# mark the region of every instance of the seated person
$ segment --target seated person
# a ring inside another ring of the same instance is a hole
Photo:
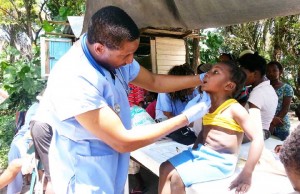
[[[218,60],[220,62],[226,62],[235,61],[235,60],[232,54],[228,53],[221,53]]]
[[[288,113],[290,109],[290,105],[292,101],[292,98],[294,94],[293,89],[288,83],[284,83],[280,78],[283,72],[283,67],[279,62],[275,61],[272,61],[267,64],[267,76],[276,93],[278,97],[278,104],[276,110],[275,116],[270,124],[270,128],[269,129],[272,135],[276,136],[277,137],[282,141],[286,139],[290,132],[290,119]]]
[[[15,180],[18,174],[20,173],[24,174],[23,175],[32,173],[33,168],[35,168],[35,162],[33,159],[33,154],[27,154],[21,158],[17,158],[11,161],[8,166],[1,175],[0,178],[0,189],[4,188],[6,186]]]
[[[159,93],[157,98],[156,107],[156,121],[160,121],[171,118],[180,114],[184,109],[187,104],[195,95],[200,92],[195,88],[189,88],[178,91],[169,93]],[[173,140],[183,144],[188,145],[192,144],[196,139],[195,133],[186,126],[182,128],[175,131],[168,135]],[[178,65],[173,67],[169,70],[168,75],[194,75],[194,71],[186,64],[182,65]]]
[[[8,153],[8,158],[9,164],[16,159],[21,158],[26,155],[28,149],[32,140],[30,134],[29,128],[29,124],[35,114],[39,104],[40,103],[36,102],[31,105],[26,114],[24,124],[15,136],[11,144],[10,149]],[[22,174],[19,170],[18,172],[15,179],[9,184],[8,185],[7,190],[7,194],[14,194],[20,192],[21,192],[23,185],[23,176]]]
[[[278,98],[276,93],[266,76],[266,60],[256,52],[253,54],[246,54],[240,57],[238,61],[243,71],[246,73],[247,77],[245,85],[248,86],[252,85],[252,90],[250,94],[247,102],[245,106],[248,110],[249,114],[253,117],[261,117],[256,120],[260,120],[264,134],[264,138],[268,139],[270,136],[269,128],[275,114],[278,102]],[[244,142],[249,142],[245,136]]]
[[[246,193],[250,187],[252,174],[253,170],[261,155],[264,143],[262,134],[261,125],[257,125],[257,122],[253,122],[245,108],[238,103],[234,98],[233,100],[234,95],[240,91],[244,84],[246,76],[237,66],[228,62],[223,62],[215,64],[210,71],[205,76],[201,87],[203,91],[210,94],[211,104],[209,111],[203,118],[203,127],[193,147],[178,154],[161,164],[160,168],[159,185],[159,193],[185,193],[185,188],[197,183],[221,179],[229,177],[234,174],[238,158],[239,150],[241,145],[244,132],[252,142],[250,147],[248,159],[243,169],[235,180],[230,184],[229,189],[236,188],[236,193]]]
[[[31,122],[30,123],[30,129],[35,149],[35,158],[39,160],[40,160],[41,163],[44,169],[45,181],[43,186],[46,194],[50,194],[54,193],[52,187],[50,174],[49,165],[49,161],[48,157],[49,149],[53,134],[52,127],[44,121],[44,116],[45,114],[41,111],[44,109],[37,109],[37,114],[33,117]],[[43,91],[39,96],[41,98],[38,100],[42,100]]]
[[[158,120],[162,120],[171,118],[178,115],[183,111],[189,100],[191,100],[199,92],[194,88],[188,88],[190,89],[186,89],[174,92],[168,93],[159,93],[157,98],[156,109],[156,119]],[[193,75],[195,74],[193,70],[186,64],[182,65],[178,65],[173,67],[169,70],[168,75]]]
[[[146,109],[145,109],[150,116],[154,119],[155,119],[155,111],[156,107],[157,99],[158,94],[154,92],[148,92],[146,96],[145,97],[146,100],[145,100],[147,103]]]

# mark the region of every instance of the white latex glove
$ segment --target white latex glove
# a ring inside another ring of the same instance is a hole
[[[201,73],[199,76],[202,83],[204,78],[206,74],[206,73]]]
[[[204,116],[208,111],[211,105],[211,101],[209,95],[205,92],[203,92],[202,95],[199,94],[191,100],[190,100],[186,106],[184,111],[181,113],[184,114],[186,116],[189,122],[190,123],[191,123],[200,118]]]

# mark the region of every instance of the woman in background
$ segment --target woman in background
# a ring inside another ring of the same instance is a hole
[[[275,90],[278,97],[278,104],[276,110],[275,116],[270,124],[270,128],[269,129],[271,133],[272,134],[277,137],[281,139],[282,141],[286,139],[290,132],[290,123],[288,113],[292,99],[293,95],[293,90],[291,86],[281,81],[280,78],[283,72],[283,68],[281,64],[279,62],[273,61],[267,64],[267,76],[270,81],[271,84]]]

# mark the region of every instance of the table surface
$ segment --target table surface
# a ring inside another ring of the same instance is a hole
[[[165,161],[169,158],[177,154],[183,150],[185,150],[188,146],[175,142],[168,138],[164,138],[156,142],[143,148],[137,150],[131,153],[131,158],[137,162],[156,175],[159,176],[159,167],[161,163]],[[264,169],[263,167],[256,167],[252,179],[252,184],[251,188],[248,193],[259,194],[259,193],[270,194],[288,194],[294,191],[287,177],[282,175],[276,174]],[[228,187],[231,181],[238,175],[241,170],[243,165],[238,165],[235,174],[229,178],[216,181],[212,181],[208,182],[195,184],[190,187],[186,188],[186,194],[193,194],[200,193],[197,191],[201,191],[201,193],[234,193],[234,191],[228,191]],[[271,151],[268,153],[273,153],[273,150],[276,145],[282,144],[282,141],[273,138],[269,138],[269,139],[265,141],[265,149]],[[241,161],[247,159],[248,151],[250,143],[245,143],[247,144],[242,144],[239,159],[240,157]],[[282,164],[278,160],[278,163]]]

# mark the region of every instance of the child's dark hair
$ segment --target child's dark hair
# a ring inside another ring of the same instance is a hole
[[[251,72],[258,71],[260,72],[262,77],[266,74],[266,60],[256,52],[253,54],[249,53],[244,55],[238,59],[238,64],[239,62],[240,66],[250,71]]]
[[[280,155],[279,156],[280,160],[283,164],[288,170],[291,170],[297,174],[300,175],[300,126],[296,127],[294,130],[287,138],[284,142],[282,147],[280,151]]]
[[[230,69],[230,73],[231,77],[230,76],[230,81],[234,82],[236,85],[236,87],[231,97],[233,97],[240,93],[245,84],[246,79],[246,75],[244,71],[241,70],[241,68],[239,68],[237,64],[232,61],[228,61],[226,62],[221,62],[219,63],[227,65]]]
[[[182,65],[174,66],[169,70],[168,75],[195,75],[194,71],[191,68],[188,64],[184,64]],[[188,99],[187,100],[188,94],[188,90],[190,89],[185,89],[178,91],[169,93],[170,96],[172,100],[178,100],[178,99],[182,101],[187,101]]]
[[[283,66],[281,65],[282,64],[276,61],[272,61],[268,63],[267,66],[273,65],[277,66],[277,67],[281,73],[282,71],[283,73]]]

